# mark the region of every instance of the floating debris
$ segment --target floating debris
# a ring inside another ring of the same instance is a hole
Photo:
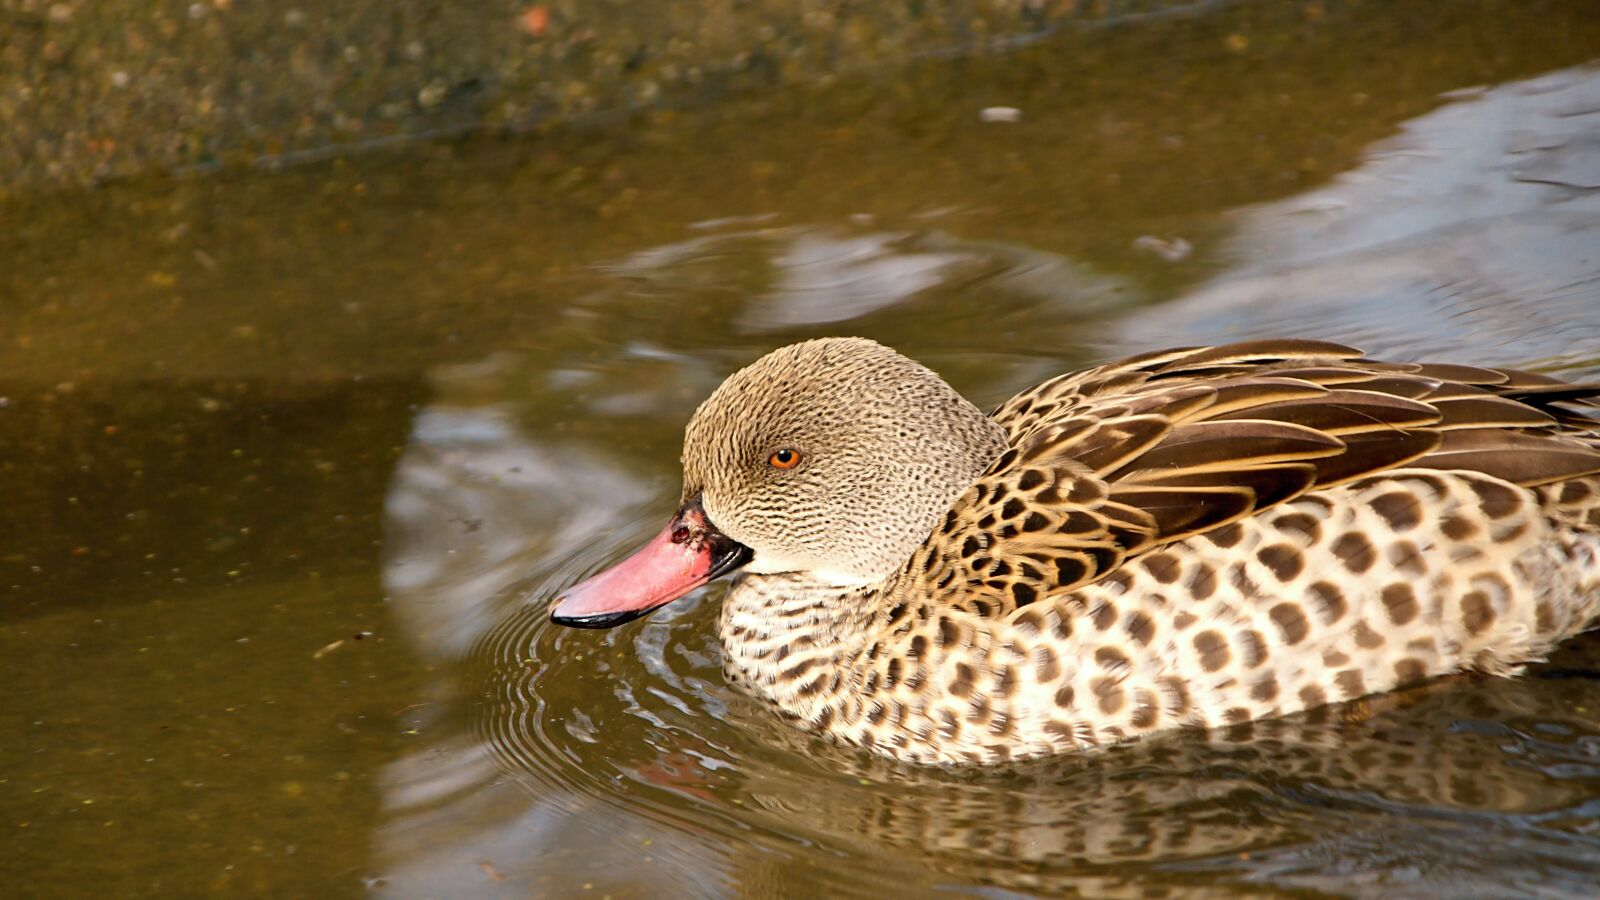
[[[984,108],[979,114],[980,121],[987,123],[1011,123],[1020,122],[1022,115],[1021,109],[1012,107],[996,106]]]
[[[1168,262],[1178,262],[1184,259],[1192,253],[1193,247],[1188,241],[1180,237],[1174,238],[1162,238],[1151,235],[1145,235],[1134,240],[1132,245],[1134,249],[1153,254]]]

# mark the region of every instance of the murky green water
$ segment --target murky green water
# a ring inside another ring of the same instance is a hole
[[[329,167],[18,200],[0,208],[0,724],[0,879],[9,895],[700,896],[1197,892],[1591,896],[1600,868],[1600,638],[1581,639],[1522,679],[1448,685],[1388,702],[986,773],[901,768],[808,738],[722,684],[713,625],[719,588],[611,633],[555,631],[543,622],[548,596],[654,533],[675,498],[678,433],[691,408],[728,372],[773,346],[821,333],[867,334],[927,361],[982,406],[1049,374],[1128,349],[1286,332],[1348,341],[1397,357],[1505,363],[1600,378],[1600,19],[1576,2],[1230,4],[1189,16],[1062,36],[1001,57],[934,62],[607,128],[511,143],[436,147]],[[995,105],[1020,109],[1020,122],[979,121]]]

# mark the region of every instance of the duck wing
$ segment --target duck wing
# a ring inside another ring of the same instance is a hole
[[[1007,401],[991,416],[1007,430],[1012,445],[956,503],[928,547],[912,561],[926,588],[984,612],[1024,605],[1040,595],[1098,580],[1130,558],[1170,542],[1216,529],[1307,493],[1399,467],[1473,470],[1531,487],[1600,472],[1600,429],[1586,411],[1595,408],[1600,385],[1578,385],[1516,370],[1367,360],[1356,349],[1320,341],[1279,340],[1167,351],[1140,356],[1048,381]]]

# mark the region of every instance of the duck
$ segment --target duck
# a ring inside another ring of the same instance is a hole
[[[1566,639],[1600,623],[1600,387],[1516,369],[1375,360],[1344,344],[1295,337],[1159,350],[1053,378],[1015,395],[987,415],[925,366],[870,339],[836,336],[778,348],[727,378],[694,412],[684,431],[681,502],[663,530],[629,558],[561,592],[548,611],[553,623],[586,629],[618,626],[732,573],[719,618],[725,678],[809,731],[909,764],[979,766],[1105,748],[1179,728],[1219,729],[1394,691],[1444,676],[1516,674]]]

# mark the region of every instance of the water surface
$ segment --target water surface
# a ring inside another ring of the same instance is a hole
[[[1173,734],[1135,747],[984,772],[905,768],[808,737],[722,683],[714,631],[718,586],[610,633],[562,631],[544,622],[550,595],[656,532],[677,497],[677,447],[687,414],[727,373],[776,345],[820,334],[866,334],[920,358],[985,407],[1046,376],[1126,350],[1286,333],[1349,341],[1390,356],[1520,365],[1575,377],[1600,375],[1600,23],[1575,3],[1243,4],[1056,38],[997,57],[929,62],[579,133],[455,145],[283,173],[113,187],[90,195],[17,200],[0,211],[0,651],[10,662],[0,721],[0,876],[13,896],[164,895],[217,891],[408,896],[690,896],[1181,893],[1590,896],[1600,867],[1600,638],[1579,639],[1520,679],[1455,683],[1230,731]],[[1020,122],[981,122],[991,106],[1019,108]]]

